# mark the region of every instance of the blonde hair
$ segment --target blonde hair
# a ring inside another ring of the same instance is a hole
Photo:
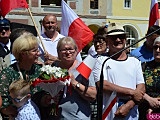
[[[75,49],[76,51],[78,49],[77,45],[75,41],[72,37],[64,37],[60,39],[57,45],[57,53],[60,49],[61,45],[67,44],[72,45],[73,45],[73,46]]]
[[[32,49],[37,45],[38,45],[38,40],[34,35],[30,33],[25,33],[27,34],[24,34],[17,38],[13,43],[13,45],[12,52],[18,62],[21,58],[20,57],[20,53],[31,50]]]
[[[11,83],[9,87],[9,92],[15,95],[16,96],[21,96],[22,97],[30,93],[30,84],[31,86],[30,82],[28,82],[22,79],[18,79],[20,80],[16,80]]]

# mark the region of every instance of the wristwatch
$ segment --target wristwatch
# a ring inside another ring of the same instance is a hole
[[[76,88],[79,88],[80,87],[80,83],[79,82],[76,84]]]

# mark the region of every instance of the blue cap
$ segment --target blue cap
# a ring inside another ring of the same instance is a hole
[[[4,18],[2,19],[0,19],[0,27],[10,27],[10,21],[8,19]]]

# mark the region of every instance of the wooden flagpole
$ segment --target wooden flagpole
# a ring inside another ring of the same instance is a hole
[[[47,54],[47,52],[44,45],[42,40],[40,36],[40,34],[37,27],[32,15],[30,8],[29,7],[27,8],[31,18],[36,30],[40,41],[43,48],[45,54]]]

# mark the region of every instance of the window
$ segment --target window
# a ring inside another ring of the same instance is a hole
[[[41,0],[41,5],[46,5],[55,4],[57,6],[61,6],[61,0]],[[67,0],[63,0],[66,1],[67,3]]]
[[[131,8],[131,0],[124,0],[124,7],[127,8]]]
[[[90,0],[90,8],[93,9],[98,9],[98,0]]]
[[[124,26],[125,31],[127,34],[127,44],[130,45],[134,44],[136,41],[138,37],[136,36],[138,36],[136,31],[133,27],[126,25],[128,26]],[[133,50],[137,47],[137,44],[134,45],[129,48],[131,52]]]

